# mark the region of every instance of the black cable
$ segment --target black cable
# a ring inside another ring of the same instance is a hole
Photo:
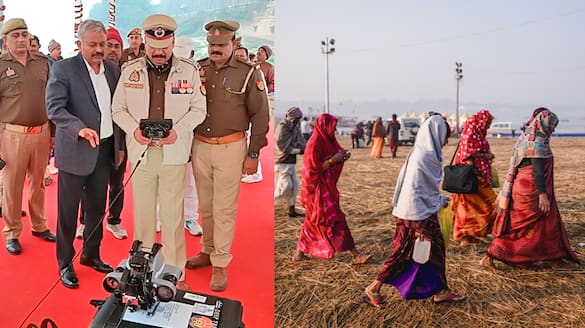
[[[91,232],[88,237],[89,239],[93,235],[97,228],[102,228],[103,221],[109,213],[111,207],[118,199],[140,164],[148,149],[147,147],[142,153],[134,168],[132,170],[129,176],[121,189],[110,202],[107,209],[102,217],[99,222]],[[59,278],[51,287],[40,300],[33,308],[18,327],[21,328],[26,324],[26,322],[31,316],[45,300],[49,296],[59,283],[61,279],[61,275]],[[70,265],[80,256],[84,249],[84,244],[80,250],[76,253],[69,264]]]

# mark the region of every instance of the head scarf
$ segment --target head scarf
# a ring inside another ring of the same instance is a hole
[[[408,220],[424,220],[437,213],[448,197],[440,194],[439,186],[442,176],[442,147],[447,141],[448,128],[444,119],[437,115],[433,115],[422,124],[417,135],[414,146],[401,169],[397,181],[393,201],[394,208],[392,214],[397,217]]]
[[[472,115],[464,124],[458,149],[455,158],[455,164],[461,164],[471,156],[478,152],[485,153],[490,153],[490,146],[486,138],[487,131],[493,118],[489,111],[484,109]],[[490,181],[491,177],[491,161],[485,158],[474,158],[474,164],[479,173],[486,181]]]
[[[377,117],[374,123],[373,132],[373,136],[376,137],[385,137],[386,133],[386,131],[383,125],[381,117]]]
[[[302,111],[297,107],[292,107],[286,112],[285,116],[286,120],[290,121],[291,122],[295,120],[296,119],[300,119],[303,115]]]
[[[517,141],[512,155],[508,172],[506,179],[502,188],[501,194],[502,198],[508,200],[511,195],[512,186],[516,175],[518,166],[524,158],[547,158],[554,157],[549,144],[551,135],[558,124],[558,118],[555,113],[547,109],[541,109],[539,108],[527,123],[523,132]],[[507,202],[500,206],[505,208]]]
[[[334,116],[324,113],[319,116],[316,120],[312,136],[308,141],[305,150],[302,177],[303,184],[301,192],[301,201],[305,198],[309,198],[322,178],[335,184],[340,176],[343,167],[343,163],[339,163],[326,170],[322,170],[326,160],[330,159],[333,155],[343,150],[342,146],[337,141],[335,135],[337,120]]]

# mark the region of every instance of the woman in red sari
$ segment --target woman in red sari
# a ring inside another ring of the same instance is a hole
[[[351,252],[354,264],[363,264],[369,259],[369,255],[360,256],[356,249],[343,212],[340,207],[339,194],[337,183],[342,171],[344,162],[350,158],[350,153],[342,148],[335,137],[337,119],[329,114],[322,114],[317,118],[312,136],[306,144],[302,174],[301,204],[305,207],[306,216],[300,233],[296,251],[292,261],[299,261],[307,258],[306,254],[321,258],[331,258],[337,253],[347,251]]]
[[[455,159],[455,164],[473,164],[477,172],[479,191],[475,194],[453,194],[451,206],[454,213],[454,223],[453,236],[454,240],[460,241],[460,246],[464,246],[481,241],[488,242],[485,237],[491,227],[496,214],[496,195],[491,186],[491,161],[494,157],[490,150],[490,146],[486,138],[487,131],[492,122],[493,117],[488,110],[481,110],[465,121]]]
[[[499,198],[499,212],[494,223],[493,234],[495,238],[492,242],[480,264],[491,270],[497,270],[493,261],[495,259],[513,266],[524,268],[541,261],[552,261],[554,270],[575,270],[579,262],[569,243],[567,232],[561,219],[554,192],[554,180],[553,176],[554,158],[549,145],[550,137],[558,123],[557,115],[545,108],[538,108],[531,117],[515,146],[508,173]]]

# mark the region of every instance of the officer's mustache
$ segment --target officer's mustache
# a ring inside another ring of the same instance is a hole
[[[166,56],[164,55],[154,55],[151,57],[156,58],[166,58]]]
[[[210,54],[213,55],[222,55],[222,52],[216,51],[214,51]]]
[[[104,53],[102,52],[98,52],[94,54],[93,53],[92,57],[103,57],[104,55]]]

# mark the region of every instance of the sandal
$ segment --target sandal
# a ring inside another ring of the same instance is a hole
[[[379,292],[371,292],[367,287],[365,290],[365,294],[363,297],[363,301],[371,306],[381,309],[386,307],[387,303],[386,301]]]
[[[461,302],[466,299],[466,295],[459,295],[448,290],[444,293],[440,293],[436,294],[433,298],[433,302],[436,304],[444,303],[448,302],[451,303],[456,303]],[[447,295],[446,297],[437,299],[437,295],[439,295],[440,294]]]
[[[579,268],[578,264],[564,260],[560,260],[553,263],[551,268],[553,271],[557,271],[561,272],[566,271],[575,271]]]
[[[353,266],[354,265],[361,265],[366,263],[372,256],[373,255],[360,255],[362,256],[357,256],[357,257],[352,259]]]

